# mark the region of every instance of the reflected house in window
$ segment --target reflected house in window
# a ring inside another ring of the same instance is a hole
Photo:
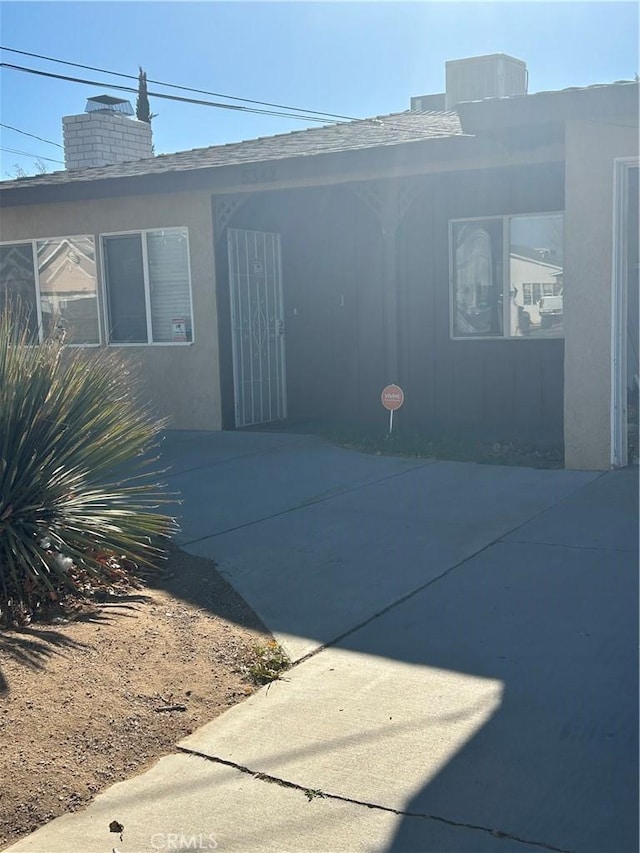
[[[30,330],[35,334],[37,330],[37,315],[35,297],[35,279],[33,261],[33,251],[31,242],[11,245],[0,246],[0,310],[9,302],[28,313]]]
[[[517,336],[540,336],[544,334],[558,336],[562,334],[563,316],[563,268],[561,264],[553,262],[553,257],[548,249],[531,249],[527,247],[511,246],[509,259],[510,263],[511,299],[510,306],[511,326]]]
[[[93,240],[87,236],[38,241],[37,246],[38,273],[43,327],[44,334],[50,333],[57,323],[61,323],[71,343],[95,343],[99,341],[96,284],[95,255]]]
[[[0,245],[0,306],[9,301],[27,312],[30,331],[35,338],[43,340],[58,326],[64,330],[67,344],[94,345],[100,343],[97,297],[97,280],[93,237],[64,237]]]

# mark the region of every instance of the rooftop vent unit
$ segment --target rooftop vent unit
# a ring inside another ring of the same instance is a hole
[[[446,109],[452,109],[460,102],[482,100],[488,98],[500,98],[527,94],[528,82],[528,74],[525,62],[505,54],[494,54],[446,62]]]
[[[444,92],[439,94],[435,94],[411,97],[410,108],[412,110],[431,111],[441,111],[445,109],[445,96]]]
[[[102,112],[115,113],[126,116],[132,116],[134,113],[131,103],[127,100],[107,95],[100,95],[88,99],[85,108],[85,113]]]

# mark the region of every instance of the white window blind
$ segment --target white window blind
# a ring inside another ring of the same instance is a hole
[[[147,237],[147,249],[152,328],[153,342],[174,342],[182,340],[192,341],[189,272],[186,233],[174,232],[148,232]]]

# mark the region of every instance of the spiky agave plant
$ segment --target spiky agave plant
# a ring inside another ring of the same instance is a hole
[[[162,540],[175,530],[175,521],[157,510],[167,500],[149,469],[149,449],[154,447],[164,425],[139,398],[137,372],[114,351],[70,349],[54,338],[37,346],[19,309],[8,305],[0,315],[0,621],[10,621],[58,595],[61,589],[75,589],[75,570],[79,569],[99,583],[108,574],[105,556],[121,556],[151,566],[162,556]],[[116,469],[127,472],[125,480],[112,473]]]

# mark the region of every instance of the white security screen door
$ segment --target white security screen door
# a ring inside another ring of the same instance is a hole
[[[280,234],[234,229],[228,229],[228,246],[235,404],[235,425],[239,427],[279,420],[286,418],[284,323],[280,250]]]

